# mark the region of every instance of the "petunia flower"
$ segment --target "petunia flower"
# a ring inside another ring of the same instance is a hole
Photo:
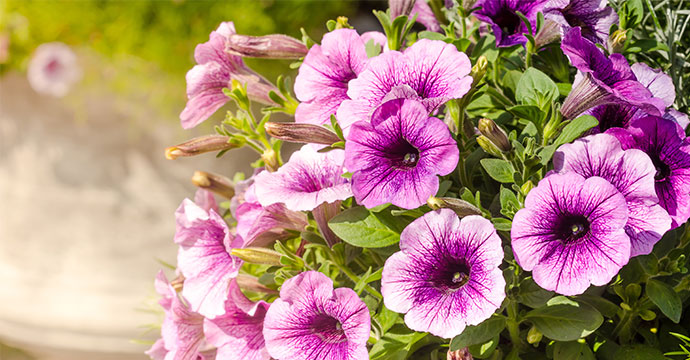
[[[51,42],[42,44],[38,46],[29,62],[27,73],[28,80],[32,88],[38,93],[58,97],[62,97],[66,95],[74,84],[82,77],[82,71],[78,64],[76,55],[66,44],[58,42]]]
[[[186,198],[175,212],[177,227],[174,240],[179,245],[178,258],[178,268],[184,277],[183,295],[189,302],[191,310],[199,313],[208,318],[213,318],[225,312],[224,302],[227,298],[230,280],[237,276],[242,261],[235,257],[230,255],[232,248],[242,247],[244,243],[241,237],[232,235],[224,219],[212,209],[207,211]]]
[[[420,103],[414,100],[396,99],[383,104],[374,114],[371,123],[364,121],[358,122],[353,125],[346,142],[345,155],[345,167],[352,172],[352,190],[357,202],[369,208],[389,202],[403,208],[412,209],[423,205],[429,197],[437,193],[439,185],[438,175],[447,175],[454,170],[459,159],[459,153],[456,142],[452,137],[448,128],[441,120],[429,116],[426,108]]]
[[[650,253],[654,246],[671,226],[671,219],[666,211],[658,204],[659,200],[655,190],[655,178],[656,170],[651,160],[644,152],[634,149],[623,150],[619,142],[614,136],[607,134],[597,134],[580,139],[570,144],[561,145],[553,157],[554,170],[566,173],[571,172],[576,173],[586,178],[597,176],[609,181],[625,198],[629,212],[628,220],[625,226],[625,231],[631,240],[631,257]]]
[[[352,289],[346,288],[333,289],[333,281],[323,274],[315,271],[307,271],[285,281],[280,290],[280,298],[274,301],[269,308],[264,321],[263,333],[269,354],[277,360],[357,360],[369,358],[366,345],[370,334],[370,316],[366,305]]]
[[[676,228],[686,222],[690,216],[690,141],[681,127],[673,121],[658,117],[649,116],[633,121],[627,129],[613,128],[606,132],[615,136],[621,143],[623,149],[639,149],[645,152],[651,159],[656,169],[655,178],[655,189],[661,205],[669,214],[673,220],[672,227]]]
[[[480,7],[480,9],[472,13],[478,19],[491,25],[492,30],[496,39],[496,47],[507,47],[520,44],[524,44],[528,41],[524,34],[530,34],[529,30],[517,13],[520,12],[526,17],[535,31],[537,15],[543,8],[547,0],[478,0],[473,7]]]
[[[636,78],[625,58],[619,54],[612,54],[608,57],[590,41],[582,37],[580,27],[574,27],[564,37],[560,47],[570,60],[571,64],[579,70],[575,78],[571,92],[564,101],[561,112],[565,118],[572,119],[583,112],[596,106],[607,104],[621,104],[635,106],[650,114],[662,114],[666,107],[664,101],[653,97],[652,92]]]
[[[341,175],[345,172],[343,167],[344,155],[344,150],[334,150],[324,153],[319,153],[310,145],[304,145],[300,150],[292,154],[288,162],[281,167],[275,172],[262,172],[255,177],[255,189],[258,202],[265,207],[283,203],[287,209],[294,211],[312,211],[321,231],[328,243],[332,245],[339,240],[328,226],[328,220],[337,214],[340,210],[341,201],[352,196],[351,183]]]
[[[480,216],[472,215],[460,219],[451,209],[442,209],[425,214],[408,225],[401,234],[400,250],[386,260],[383,271],[381,289],[386,307],[400,313],[405,313],[405,323],[412,330],[431,333],[442,338],[451,338],[463,332],[467,325],[476,325],[488,318],[499,308],[505,296],[505,281],[499,267],[504,256],[500,239],[490,221]]]
[[[195,360],[203,357],[199,350],[204,343],[203,323],[204,318],[199,314],[191,310],[185,302],[181,300],[175,289],[171,286],[162,270],[157,275],[155,281],[155,288],[161,297],[159,303],[164,310],[165,316],[162,326],[161,333],[162,337],[145,353],[155,360]]]
[[[266,349],[263,334],[263,324],[266,313],[270,305],[264,301],[252,302],[243,294],[236,281],[232,280],[230,286],[229,295],[225,305],[225,314],[212,319],[205,319],[203,326],[208,343],[217,348],[217,359],[234,360],[269,360],[270,356]]]
[[[675,89],[671,78],[659,69],[653,69],[643,63],[635,63],[630,68],[638,81],[649,90],[653,97],[662,101],[666,109],[663,116],[676,121],[682,126],[687,123],[687,115],[682,114],[671,108],[676,96]],[[584,112],[584,114],[591,115],[599,120],[599,125],[590,131],[593,133],[603,132],[610,128],[617,127],[627,127],[633,120],[650,115],[645,110],[633,105],[622,103],[616,103],[597,106]],[[658,114],[655,107],[653,113]]]
[[[606,44],[609,37],[609,30],[612,25],[618,22],[618,15],[611,7],[607,6],[608,0],[549,0],[544,6],[543,12],[546,19],[553,20],[561,25],[563,34],[567,33],[572,27],[580,27],[582,36],[587,39],[595,43]]]
[[[324,35],[321,44],[312,46],[300,67],[299,72],[295,80],[294,89],[297,99],[302,102],[298,105],[295,115],[296,122],[320,125],[330,123],[330,117],[335,114],[343,101],[349,99],[347,92],[349,81],[357,77],[363,69],[367,59],[364,40],[353,29],[338,29]]]
[[[435,111],[443,104],[452,99],[460,98],[468,92],[473,81],[470,75],[471,66],[468,57],[453,45],[442,41],[421,39],[403,52],[389,51],[371,59],[367,64],[366,69],[355,79],[350,81],[347,93],[352,100],[345,100],[338,110],[337,119],[346,134],[352,124],[358,121],[369,121],[375,109],[386,101],[398,98],[414,99],[423,103],[428,113]]]
[[[205,120],[226,103],[229,99],[223,92],[223,88],[229,88],[233,79],[247,86],[247,92],[250,98],[265,104],[274,104],[269,95],[270,90],[278,93],[278,89],[268,81],[246,66],[240,56],[232,55],[225,51],[229,36],[236,34],[233,22],[223,22],[215,31],[211,32],[209,41],[198,45],[195,50],[195,59],[197,63],[186,75],[188,103],[180,115],[182,127],[186,129],[193,128]]]
[[[607,284],[630,259],[631,240],[624,230],[628,219],[628,209],[625,198],[616,188],[603,178],[591,177],[587,179],[575,173],[560,174],[554,173],[540,181],[538,185],[528,193],[525,202],[525,207],[517,212],[513,220],[511,234],[513,252],[518,263],[524,270],[531,271],[535,282],[544,289],[551,290],[564,295],[575,295],[583,293],[591,284],[598,286]]]

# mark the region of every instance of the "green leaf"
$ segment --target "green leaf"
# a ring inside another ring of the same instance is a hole
[[[589,305],[571,300],[563,296],[558,296],[549,300],[546,305],[533,310],[526,314],[525,318],[531,321],[544,336],[557,341],[572,341],[588,335],[595,331],[603,322],[603,317],[596,309]]]
[[[376,314],[376,319],[380,325],[383,333],[386,333],[396,322],[399,318],[399,314],[385,307],[385,305],[382,305],[381,309],[377,315]]]
[[[369,352],[370,360],[387,359],[405,359],[409,351],[415,343],[427,336],[427,333],[412,332],[405,326],[400,324],[394,326],[378,341],[374,344]]]
[[[531,277],[524,280],[520,283],[518,297],[518,301],[530,307],[534,308],[538,308],[546,304],[548,300],[552,298],[554,294],[554,292],[546,290],[537,285]]]
[[[544,112],[538,107],[534,105],[517,105],[511,107],[507,109],[510,113],[517,117],[539,123],[543,116]]]
[[[489,357],[493,353],[497,346],[499,342],[500,337],[497,335],[490,340],[481,344],[476,344],[468,347],[468,349],[474,358],[479,359],[484,359]]]
[[[544,165],[548,164],[558,147],[564,144],[569,143],[580,137],[583,134],[590,129],[598,125],[598,120],[592,116],[586,115],[582,115],[573,120],[566,125],[552,145],[547,146],[540,152],[541,162]]]
[[[439,40],[442,41],[446,40],[446,36],[441,34],[437,32],[427,31],[422,31],[418,33],[418,38],[421,39]]]
[[[365,45],[365,50],[368,58],[371,58],[376,56],[380,54],[382,50],[380,45],[376,44],[373,39],[370,39]]]
[[[638,344],[633,345],[622,347],[617,351],[614,357],[615,360],[666,360],[663,354],[659,349],[649,346]]]
[[[554,360],[594,360],[596,359],[592,351],[586,342],[582,343],[575,341],[568,342],[556,342],[554,349]]]
[[[485,343],[499,334],[505,328],[506,322],[505,317],[494,316],[475,326],[467,326],[462,333],[454,337],[451,341],[450,350],[454,351],[468,346]]]
[[[486,170],[490,177],[491,177],[497,181],[504,183],[513,183],[513,174],[515,171],[511,163],[505,160],[499,159],[482,159],[480,162],[483,168]]]
[[[680,321],[682,310],[682,302],[678,294],[668,285],[660,281],[653,279],[649,279],[646,284],[646,293],[649,298],[662,312],[665,315],[675,323]]]
[[[535,105],[541,109],[545,109],[558,99],[559,95],[559,91],[555,82],[544,73],[532,67],[531,67],[524,72],[517,85],[516,92],[516,100],[522,104],[531,105]]]
[[[614,318],[620,308],[615,304],[601,296],[596,296],[587,294],[577,295],[576,300],[579,302],[585,303],[595,308],[603,315],[610,318]]]
[[[501,231],[510,231],[512,227],[512,221],[508,219],[502,218],[492,218],[491,220],[496,230]]]
[[[393,245],[399,241],[399,234],[387,226],[373,213],[361,206],[357,206],[347,210],[337,215],[329,221],[329,226],[334,233],[344,241],[354,246],[366,248],[378,248]]]

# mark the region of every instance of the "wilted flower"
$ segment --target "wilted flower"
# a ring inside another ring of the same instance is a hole
[[[671,224],[671,219],[668,214],[659,204],[655,189],[655,178],[656,170],[651,160],[644,152],[634,149],[622,150],[620,143],[614,136],[607,134],[597,134],[580,139],[570,144],[562,145],[555,154],[553,161],[555,170],[561,172],[574,172],[586,178],[597,176],[609,181],[625,198],[630,213],[624,229],[631,240],[631,257],[650,253],[653,247],[670,228]]]
[[[338,213],[341,201],[353,196],[350,182],[342,176],[344,172],[343,165],[345,151],[338,149],[323,153],[319,153],[311,145],[305,145],[298,151],[292,154],[289,161],[273,173],[263,172],[255,176],[255,184],[257,199],[264,206],[282,203],[289,209],[295,211],[312,211],[320,229],[328,242],[332,244],[338,240],[328,227],[327,223],[330,218]]]
[[[197,313],[190,310],[186,303],[182,301],[161,270],[157,275],[155,281],[155,288],[161,297],[159,303],[164,310],[165,316],[161,331],[162,338],[156,342],[146,354],[155,360],[172,359],[194,359],[203,358],[200,353],[199,350],[203,343],[204,339],[203,325],[204,317]]]
[[[65,43],[55,42],[51,43],[44,43],[37,47],[28,65],[27,76],[31,87],[38,93],[57,97],[61,97],[66,95],[74,84],[81,78],[82,72],[77,62],[77,58],[74,52]]]
[[[664,106],[667,107],[664,117],[669,117],[682,124],[684,119],[687,120],[687,116],[682,114],[676,119],[673,115],[678,112],[670,108],[675,100],[676,94],[672,79],[659,69],[653,69],[643,63],[635,63],[630,67],[637,80],[650,91],[653,97],[662,101]],[[649,115],[646,111],[636,106],[625,104],[617,103],[611,104],[601,105],[586,111],[585,114],[595,116],[599,121],[599,125],[591,131],[594,133],[601,132],[614,127],[627,127],[631,121]]]
[[[299,73],[295,81],[294,89],[296,96],[301,102],[298,106],[295,115],[296,122],[309,123],[318,125],[330,123],[330,117],[335,114],[343,101],[349,99],[347,92],[349,81],[357,77],[363,69],[367,59],[365,43],[355,30],[349,29],[338,29],[324,35],[321,44],[312,46],[299,69]]]
[[[582,36],[587,39],[595,43],[606,44],[609,37],[609,29],[613,24],[618,22],[618,16],[612,8],[607,5],[609,0],[549,0],[544,6],[543,12],[546,18],[558,22],[562,27],[562,33],[567,33],[572,27],[580,27]]]
[[[229,88],[232,80],[236,80],[247,86],[247,93],[251,99],[267,104],[273,103],[269,96],[270,91],[278,92],[277,88],[268,81],[247,67],[239,56],[229,54],[225,51],[228,38],[236,33],[233,22],[223,22],[216,31],[211,32],[209,41],[198,45],[195,50],[195,59],[197,63],[186,75],[188,101],[185,108],[180,115],[182,127],[186,129],[193,128],[205,120],[226,103],[229,99],[223,92],[223,88]]]
[[[406,227],[401,234],[400,251],[388,258],[383,268],[381,289],[386,307],[400,313],[405,313],[405,323],[412,330],[431,333],[442,338],[451,338],[463,332],[467,325],[476,325],[488,318],[499,308],[505,296],[505,281],[499,267],[504,257],[500,239],[490,221],[478,215],[468,216],[460,220],[453,210],[443,209],[425,214]]]
[[[654,98],[650,90],[638,81],[625,58],[619,54],[611,54],[608,58],[590,41],[582,37],[580,27],[574,27],[564,37],[561,44],[562,50],[568,57],[572,65],[579,70],[574,82],[572,90],[564,101],[561,112],[565,118],[571,119],[585,111],[596,106],[606,104],[622,104],[635,106],[649,113],[660,114],[665,110],[664,101]]]
[[[290,236],[288,230],[301,231],[308,225],[307,217],[304,213],[288,210],[284,204],[275,204],[265,207],[260,204],[256,195],[254,182],[255,176],[236,186],[237,193],[231,202],[231,210],[234,217],[237,221],[237,232],[244,240],[246,246],[261,246],[270,244],[278,240],[284,239]]]
[[[298,59],[306,55],[308,51],[307,47],[300,41],[292,37],[281,34],[274,34],[262,36],[254,36],[235,34],[231,34],[228,38],[226,51],[230,54],[242,57],[270,58],[275,59]]]
[[[228,298],[225,303],[225,314],[212,319],[208,319],[204,321],[203,327],[208,343],[217,348],[217,359],[234,360],[266,360],[270,359],[263,336],[263,324],[266,313],[270,305],[264,301],[252,302],[243,294],[236,281],[231,280]]]
[[[536,30],[536,24],[537,14],[543,9],[544,3],[548,0],[479,0],[473,6],[482,8],[472,13],[477,18],[491,25],[496,41],[497,47],[507,47],[519,44],[524,44],[528,41],[524,34],[528,34],[531,32],[517,14],[519,12],[526,16],[534,30]]]
[[[178,254],[178,268],[184,277],[183,295],[188,301],[192,310],[199,313],[208,318],[213,318],[224,313],[224,305],[228,292],[229,281],[237,275],[242,262],[230,254],[233,247],[242,247],[244,242],[241,237],[232,235],[224,219],[213,209],[206,210],[186,198],[175,212],[177,227],[174,240],[180,246]]]
[[[429,197],[437,193],[439,185],[438,175],[446,175],[454,170],[459,159],[459,150],[446,125],[440,120],[429,116],[426,108],[415,100],[397,99],[385,103],[375,112],[371,123],[364,121],[355,123],[352,127],[345,147],[345,167],[352,172],[352,189],[357,202],[369,208],[390,202],[403,208],[410,209],[423,205]]]
[[[389,51],[369,60],[365,69],[356,79],[350,82],[347,93],[352,100],[345,100],[338,110],[337,119],[342,128],[347,132],[350,125],[357,121],[369,121],[375,109],[388,100],[403,98],[417,100],[424,104],[427,114],[433,111],[449,100],[460,98],[468,92],[472,83],[472,78],[469,74],[472,67],[468,58],[453,45],[440,41],[421,39],[403,52]]]
[[[687,221],[690,216],[690,139],[686,137],[682,128],[675,121],[653,116],[649,116],[633,121],[626,129],[614,128],[606,132],[616,137],[621,143],[623,149],[639,149],[645,152],[651,159],[656,170],[655,177],[655,188],[660,204],[669,214],[673,220],[672,227],[678,227]]]
[[[369,359],[366,345],[370,332],[370,316],[366,305],[352,289],[346,288],[333,289],[333,281],[321,273],[314,271],[307,271],[287,280],[281,287],[280,298],[272,303],[265,317],[263,333],[269,354],[277,360],[352,360]]]
[[[630,259],[631,238],[625,233],[625,225],[628,220],[628,210],[625,198],[616,188],[607,181],[599,177],[591,177],[587,179],[576,173],[552,174],[540,181],[538,185],[528,193],[525,202],[525,207],[517,212],[513,220],[511,234],[513,251],[518,264],[524,269],[532,272],[534,281],[542,288],[566,295],[577,295],[585,291],[591,284],[599,286],[607,284]]]

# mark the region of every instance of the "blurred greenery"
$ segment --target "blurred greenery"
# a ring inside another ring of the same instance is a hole
[[[84,85],[102,86],[104,82],[119,95],[130,98],[145,98],[147,103],[161,109],[178,113],[184,105],[184,75],[194,64],[193,54],[196,44],[207,41],[210,32],[224,21],[234,21],[237,33],[258,35],[281,32],[301,39],[300,27],[317,40],[326,31],[325,22],[340,15],[350,16],[357,11],[357,2],[334,0],[297,0],[281,1],[277,0],[171,1],[117,1],[95,0],[65,1],[1,0],[0,5],[0,40],[9,39],[8,56],[4,60],[0,55],[0,74],[13,69],[23,71],[33,50],[42,42],[61,41],[75,48],[85,69]],[[248,59],[248,64],[271,80],[288,69],[288,61]]]

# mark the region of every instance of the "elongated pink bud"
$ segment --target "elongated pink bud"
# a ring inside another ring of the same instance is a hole
[[[341,141],[336,134],[321,126],[311,124],[299,123],[289,123],[267,122],[265,125],[266,132],[273,137],[285,141],[301,143],[311,143],[329,145]]]
[[[191,139],[185,142],[165,149],[165,157],[170,160],[173,160],[179,157],[186,157],[193,156],[208,152],[230,149],[236,148],[239,146],[229,142],[230,138],[226,136],[218,135],[208,135]]]
[[[192,183],[196,186],[213,192],[228,199],[232,199],[235,193],[233,185],[231,180],[221,175],[211,173],[202,171],[195,171],[195,172],[192,178]]]
[[[225,50],[230,54],[245,57],[283,59],[297,59],[307,55],[308,49],[305,44],[294,38],[280,34],[274,34],[262,36],[251,36],[247,35],[233,34],[228,37],[228,41]]]

